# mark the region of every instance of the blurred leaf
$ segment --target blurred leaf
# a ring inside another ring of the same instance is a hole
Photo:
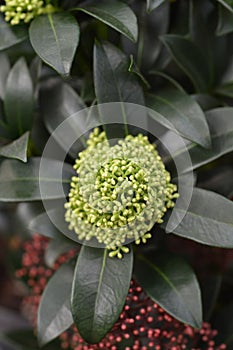
[[[0,13],[0,35],[1,39],[0,44],[0,51],[4,50],[21,42],[27,38],[27,31],[26,26],[19,25],[15,26],[11,26],[10,24],[6,22],[2,15]]]
[[[211,95],[207,94],[194,94],[196,95],[191,95],[191,96],[200,106],[203,111],[208,111],[208,110],[216,108],[220,106],[220,101],[215,97]]]
[[[75,8],[75,10],[82,11],[99,20],[108,25],[127,37],[134,42],[136,42],[138,34],[137,19],[134,13],[129,6],[122,2],[118,1],[99,1],[95,4],[91,5],[85,5],[79,8]]]
[[[60,146],[65,149],[69,149],[69,153],[73,158],[77,158],[77,154],[82,148],[86,146],[86,142],[83,136],[80,137],[82,134],[83,127],[87,126],[82,124],[83,118],[78,119],[79,115],[77,115],[77,124],[75,121],[75,125],[72,125],[73,119],[70,119],[67,123],[67,128],[59,133],[53,133],[60,125],[72,115],[86,108],[86,105],[76,92],[67,84],[66,84],[61,81],[59,81],[54,84],[53,89],[44,87],[41,92],[40,98],[40,102],[42,114],[46,127],[51,134],[53,134]],[[70,139],[68,132],[68,126],[71,133],[77,133],[77,140],[80,139],[80,141],[74,144],[70,147]],[[86,125],[86,117],[83,119]]]
[[[173,130],[181,134],[188,139],[201,145],[204,147],[209,148],[211,143],[208,125],[204,114],[198,104],[187,94],[177,89],[168,89],[166,90],[161,90],[155,95],[149,95],[146,101],[148,107],[154,110],[159,113],[163,116],[168,120],[168,125],[164,124],[164,118],[161,120],[157,120],[159,114],[150,113],[151,117],[156,119],[156,120],[169,128],[170,122],[174,128]]]
[[[223,6],[219,6],[219,10],[218,23],[216,31],[217,36],[218,35],[225,35],[229,33],[233,32],[233,12],[231,12],[224,7]]]
[[[52,268],[54,265],[59,256],[65,253],[66,253],[72,249],[78,248],[78,245],[76,244],[71,240],[67,238],[60,234],[60,237],[51,240],[49,243],[45,253],[45,261],[48,266]]]
[[[20,138],[1,148],[0,149],[0,156],[4,156],[4,157],[17,159],[22,161],[23,162],[27,162],[27,152],[29,137],[29,132],[27,132],[20,137]]]
[[[29,29],[29,34],[31,43],[38,56],[46,63],[56,70],[60,75],[69,75],[72,63],[79,40],[79,27],[75,18],[67,12],[60,12],[58,13],[53,13],[35,18],[32,22]]]
[[[1,53],[0,56],[0,68],[1,66],[0,73],[0,97],[3,101],[4,100],[5,88],[6,83],[8,74],[9,74],[10,68],[10,63],[8,57],[8,56],[3,53]]]
[[[47,212],[43,212],[31,219],[28,223],[28,229],[33,232],[36,232],[44,236],[54,239],[59,238],[61,235],[61,233],[57,228],[51,221],[48,216]]]
[[[226,248],[233,248],[233,227],[232,223],[233,211],[233,202],[218,194],[213,192],[197,188],[194,187],[189,208],[184,209],[177,203],[172,213],[173,213],[174,221],[179,220],[180,217],[183,217],[179,225],[174,228],[173,221],[166,225],[169,215],[166,216],[162,225],[168,232],[172,231],[176,235],[202,243],[207,245]],[[183,218],[184,210],[185,210],[185,215]]]
[[[208,111],[206,114],[207,121],[209,126],[212,144],[211,149],[205,149],[197,145],[198,144],[188,142],[185,148],[182,144],[182,148],[179,147],[170,155],[163,159],[166,163],[172,160],[175,162],[178,162],[183,169],[179,169],[184,173],[197,168],[218,158],[227,153],[233,151],[233,108],[229,107],[224,108],[218,108]],[[186,164],[182,161],[187,155],[188,150],[192,162],[192,166],[187,166],[187,161]],[[167,133],[166,142],[168,143],[172,142],[173,138],[173,134],[171,131],[170,135]]]
[[[158,7],[167,0],[147,0],[147,11],[150,12],[154,10]]]
[[[70,179],[73,174],[72,166],[50,159],[43,159],[43,168],[41,165],[41,158],[30,158],[28,163],[24,164],[17,160],[3,160],[0,165],[0,201],[16,202],[21,201],[32,201],[44,199],[52,199],[63,198],[64,194],[60,187],[63,183],[64,184],[63,188],[65,193],[68,194],[69,190]],[[62,174],[60,173],[62,168]]]
[[[72,312],[75,323],[82,337],[90,343],[96,343],[100,341],[112,327],[117,320],[123,308],[130,284],[133,262],[133,255],[132,250],[121,259],[113,258],[109,258],[107,249],[90,248],[90,247],[83,245],[78,258],[74,276],[72,291],[71,304]]]
[[[73,277],[74,269],[70,263],[66,263],[59,268],[52,277],[47,284],[42,296],[39,307],[37,323],[38,335],[39,344],[42,346],[54,339],[67,329],[73,324],[73,320],[72,315],[70,309],[70,297]]]
[[[20,58],[16,63],[11,70],[8,76],[6,86],[4,104],[4,108],[8,125],[12,136],[17,137],[21,135],[32,127],[33,119],[34,101],[32,80],[27,66],[24,58]]]
[[[178,35],[169,34],[161,37],[161,39],[164,44],[168,49],[171,55],[176,63],[184,72],[190,79],[195,87],[196,91],[204,92],[208,90],[209,83],[210,79],[209,78],[208,67],[206,59],[202,52],[197,45],[188,39]]]
[[[38,344],[38,341],[33,329],[29,329],[25,330],[19,330],[10,332],[5,335],[5,339],[9,340],[9,345],[14,346],[8,350],[40,350],[41,349]],[[55,350],[59,349],[60,345],[60,341],[56,341],[43,347],[43,350]],[[6,350],[7,350],[9,349],[7,347]]]
[[[233,98],[233,82],[228,82],[230,83],[227,83],[219,87],[215,92],[217,94],[221,96],[232,98]]]
[[[225,7],[228,11],[233,12],[233,0],[216,0]]]
[[[190,266],[186,262],[170,253],[169,254],[156,252],[154,255],[145,256],[140,254],[136,255],[135,270],[136,279],[149,296],[164,309],[175,318],[196,328],[202,327],[202,309],[200,289],[195,275]]]

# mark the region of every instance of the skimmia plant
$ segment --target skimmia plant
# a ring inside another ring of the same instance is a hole
[[[26,217],[26,227],[32,232],[46,236],[45,262],[53,271],[48,272],[43,266],[18,273],[22,277],[29,275],[29,285],[36,288],[40,303],[36,331],[40,345],[45,345],[59,336],[64,348],[91,349],[105,347],[111,349],[123,349],[125,342],[117,341],[127,334],[126,329],[131,322],[129,349],[149,348],[160,349],[170,348],[172,340],[176,350],[192,347],[199,349],[226,349],[225,344],[218,347],[213,339],[215,335],[207,322],[220,288],[208,289],[208,281],[204,275],[207,262],[203,258],[203,267],[183,257],[182,250],[188,240],[204,245],[221,248],[233,248],[232,158],[233,144],[233,9],[231,0],[157,0],[93,1],[65,0],[57,1],[7,0],[0,2],[0,197],[0,201],[17,203],[15,216]],[[35,286],[34,278],[39,272],[48,274],[41,285]],[[74,340],[69,344],[66,332],[73,325]],[[24,268],[33,265],[39,258],[35,256],[33,261],[24,261]],[[61,254],[67,254],[65,260],[53,267]],[[165,330],[171,322],[179,332]],[[141,320],[141,309],[149,313]],[[149,328],[150,319],[158,320]],[[125,314],[127,307],[135,310]],[[232,346],[232,338],[226,345]]]

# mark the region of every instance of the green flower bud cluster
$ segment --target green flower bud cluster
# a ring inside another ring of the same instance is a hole
[[[147,137],[140,134],[136,136],[129,135],[112,146],[108,143],[105,132],[101,132],[96,128],[90,135],[86,149],[80,153],[74,165],[77,175],[72,178],[69,200],[65,205],[66,211],[65,217],[70,229],[75,231],[79,239],[88,241],[94,238],[101,244],[111,251],[109,255],[121,258],[123,253],[127,253],[129,248],[122,246],[133,240],[137,244],[146,242],[151,236],[149,232],[155,223],[161,223],[166,210],[174,206],[174,199],[178,197],[176,185],[170,183],[171,178],[162,161],[154,145],[150,143]]]
[[[51,0],[6,0],[4,5],[0,6],[0,12],[6,13],[5,14],[5,20],[9,22],[10,22],[11,25],[16,25],[22,22],[28,23],[29,22],[34,18],[40,15],[55,12],[57,9],[51,4]]]

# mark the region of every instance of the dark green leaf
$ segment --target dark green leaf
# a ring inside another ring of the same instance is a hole
[[[122,102],[121,107],[122,110],[118,112],[119,117],[118,122],[121,120],[125,127],[124,133],[127,134],[128,132],[127,118],[128,116],[124,102],[139,104],[144,105],[144,99],[142,89],[136,77],[133,73],[128,72],[129,63],[125,55],[120,50],[108,43],[102,45],[96,42],[94,49],[94,83],[96,95],[99,104],[110,102]],[[112,135],[113,130],[109,126],[106,131],[109,138],[116,136],[117,135]],[[101,110],[102,124],[103,122],[103,118],[106,118],[106,123],[108,120],[108,116],[103,114],[110,114]]]
[[[233,32],[233,13],[228,10],[224,7],[223,6],[219,6],[219,11],[218,24],[216,32],[217,35],[224,35]]]
[[[54,265],[58,257],[63,254],[75,248],[77,249],[78,245],[73,242],[72,240],[68,239],[62,235],[60,233],[60,237],[53,239],[50,241],[45,253],[45,261],[48,266],[52,268]]]
[[[165,219],[162,225],[169,232],[171,231],[175,234],[207,245],[226,248],[233,248],[233,225],[232,221],[233,213],[233,202],[216,193],[197,188],[194,188],[190,204],[188,210],[183,208],[182,205],[177,204],[173,211],[173,220],[166,225],[169,214]],[[182,221],[180,222],[178,226],[174,225],[180,217],[183,217]],[[185,210],[185,217],[182,216]]]
[[[34,100],[33,91],[33,86],[32,81],[25,59],[21,57],[16,63],[13,67],[9,74],[7,81],[5,93],[4,106],[7,122],[11,132],[12,136],[17,137],[23,134],[23,133],[31,128],[33,121]]]
[[[10,158],[21,160],[23,162],[27,162],[27,150],[29,138],[29,132],[27,132],[20,137],[20,138],[1,148],[0,149],[0,155],[5,157]]]
[[[0,14],[0,39],[1,37],[0,46],[0,51],[4,50],[21,42],[27,38],[27,30],[25,26],[18,25],[16,26],[12,26],[4,20],[2,16]]]
[[[59,81],[53,87],[53,89],[50,88],[46,89],[47,88],[42,89],[40,102],[41,106],[42,114],[46,127],[51,134],[56,130],[56,128],[60,125],[68,118],[78,112],[86,108],[86,106],[83,101],[73,89],[69,85]],[[56,140],[60,146],[66,149],[69,149],[69,153],[73,158],[77,158],[78,151],[81,151],[80,146],[82,148],[86,146],[86,142],[83,136],[80,138],[81,146],[79,141],[70,147],[70,138],[68,134],[68,127],[64,137],[64,132],[61,132],[61,134],[56,133]],[[77,136],[77,140],[82,134],[83,130],[83,126],[87,127],[86,126],[86,118],[83,118],[78,114],[76,119],[80,116],[78,122],[75,122],[75,125],[71,125],[74,119],[70,119],[67,125],[72,133],[76,132]],[[84,110],[83,115],[87,116]],[[82,125],[83,121],[85,125]]]
[[[71,166],[65,163],[65,164],[55,160],[47,159],[43,159],[43,166],[41,166],[41,158],[30,158],[28,163],[24,164],[17,160],[12,160],[8,159],[1,162],[0,167],[0,201],[18,202],[19,201],[31,201],[43,199],[52,199],[63,198],[64,194],[60,187],[64,184],[63,188],[65,193],[68,195],[70,179],[73,174],[73,170]],[[61,168],[63,172],[61,175]]]
[[[4,99],[5,89],[6,82],[8,74],[10,70],[10,63],[8,57],[8,56],[3,53],[1,54],[0,55],[0,68],[1,66],[0,73],[0,97],[2,100]]]
[[[161,37],[161,39],[169,51],[177,65],[179,66],[190,79],[195,87],[197,91],[204,92],[208,90],[209,80],[208,65],[205,56],[195,43],[181,36],[170,34]]]
[[[167,0],[147,0],[147,11],[150,12],[157,8],[158,7]]]
[[[77,262],[73,283],[71,305],[73,317],[76,324],[82,337],[90,343],[98,343],[112,327],[117,320],[125,302],[129,287],[132,271],[133,259],[133,255],[132,251],[124,255],[122,260],[115,258],[109,258],[107,249],[91,248],[87,246],[82,246]]]
[[[142,90],[134,74],[128,72],[129,63],[127,57],[119,49],[108,43],[103,44],[96,43],[94,50],[94,82],[96,95],[99,103],[116,102],[128,102],[142,104],[144,100]]]
[[[147,99],[147,106],[157,112],[154,116],[152,110],[150,115],[165,126],[169,128],[171,124],[174,128],[173,130],[179,133],[190,140],[199,144],[206,148],[210,147],[210,137],[208,125],[204,114],[198,104],[187,94],[177,89],[172,89],[168,90],[160,91],[155,95],[149,95]],[[159,113],[160,113],[164,118],[160,120],[157,120]],[[168,120],[168,125],[164,125],[164,121]]]
[[[137,23],[137,19],[133,11],[125,3],[118,1],[99,1],[93,5],[87,5],[80,8],[76,8],[76,10],[82,11],[105,23],[127,37],[131,40],[135,42],[137,41],[138,30]]]
[[[37,327],[38,331],[38,338],[40,345],[44,345],[54,339],[58,336],[73,324],[73,320],[72,315],[70,309],[70,297],[73,277],[74,269],[70,263],[66,263],[60,267],[49,281],[42,295],[41,301],[39,306]]]
[[[206,113],[206,116],[210,131],[212,146],[210,149],[204,149],[196,144],[192,143],[187,143],[186,147],[182,148],[178,147],[170,156],[164,159],[165,162],[170,161],[172,157],[174,162],[179,162],[181,172],[187,172],[193,169],[195,169],[213,160],[218,158],[227,153],[233,151],[233,108],[229,107],[230,108],[219,108],[211,110]],[[183,162],[183,158],[187,156],[187,149],[192,160],[192,166],[188,165],[186,168],[187,163]],[[167,142],[171,143],[173,139],[172,131],[169,135],[171,136],[167,135]]]
[[[187,263],[179,258],[169,253],[169,254],[155,252],[154,254],[149,256],[139,255],[136,256],[136,263],[135,272],[137,280],[150,297],[170,314],[179,320],[196,328],[202,327],[202,313],[200,289],[195,274]]]
[[[68,75],[70,71],[75,52],[79,41],[79,27],[75,18],[67,12],[60,12],[58,13],[53,13],[35,18],[32,22],[29,29],[29,34],[31,43],[34,49],[40,58],[62,75]]]
[[[233,12],[233,0],[216,0],[225,7],[228,11]]]
[[[233,98],[233,82],[228,82],[230,83],[227,83],[221,86],[215,91],[218,95],[226,97]]]

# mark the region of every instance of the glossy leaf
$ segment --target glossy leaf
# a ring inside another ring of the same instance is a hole
[[[72,166],[66,164],[62,164],[58,161],[49,159],[43,159],[43,169],[40,169],[41,163],[41,158],[30,158],[28,163],[24,164],[17,160],[3,160],[0,165],[0,200],[3,201],[13,202],[24,201],[32,201],[44,199],[54,199],[61,198],[65,195],[60,190],[60,186],[63,185],[64,192],[68,195],[69,189],[70,179],[73,174]],[[63,170],[61,178],[59,175],[62,169]]]
[[[150,297],[164,309],[175,318],[196,328],[202,327],[202,313],[200,289],[195,274],[187,263],[179,258],[169,253],[170,254],[156,252],[155,254],[147,256],[138,254],[136,257],[135,270],[136,279]]]
[[[225,7],[225,8],[231,12],[233,12],[233,1],[231,0],[216,0],[221,4]]]
[[[64,122],[68,118],[78,112],[86,108],[86,106],[83,101],[79,96],[69,85],[59,81],[54,85],[53,89],[49,88],[48,89],[44,88],[41,92],[40,101],[42,114],[47,130],[52,134],[56,128]],[[78,151],[80,151],[80,143],[82,148],[86,146],[86,142],[83,136],[81,136],[80,141],[76,143],[70,147],[70,138],[68,134],[67,136],[68,129],[66,129],[66,133],[62,132],[62,130],[60,134],[56,133],[56,140],[60,146],[66,149],[69,149],[69,153],[73,158],[77,158]],[[86,118],[79,119],[75,125],[70,125],[75,121],[70,119],[68,125],[69,125],[71,132],[77,132],[77,140],[82,134],[82,129],[87,125],[83,125],[82,124],[83,119],[86,124]]]
[[[224,7],[223,6],[219,6],[218,27],[217,25],[216,35],[224,35],[233,32],[233,12],[231,12]]]
[[[129,66],[127,58],[119,49],[108,43],[103,44],[96,43],[94,50],[94,80],[96,96],[99,103],[114,102],[127,102],[143,104],[143,95],[142,90],[134,74],[128,72],[128,66]]]
[[[185,148],[179,148],[175,150],[172,154],[164,159],[165,163],[173,159],[173,161],[178,162],[182,166],[183,162],[183,169],[180,168],[180,171],[184,173],[197,168],[220,157],[225,154],[233,151],[233,108],[229,107],[224,108],[219,108],[211,110],[206,113],[206,116],[210,131],[212,146],[210,149],[204,149],[196,144],[188,142]],[[186,157],[186,153],[188,150],[192,162],[192,166],[186,167],[185,162],[182,161],[183,157]],[[173,138],[172,131],[169,137],[168,133],[166,137],[166,142],[172,142]]]
[[[72,315],[70,309],[70,296],[72,284],[74,269],[70,263],[66,263],[59,268],[49,281],[42,295],[39,307],[38,314],[37,328],[38,332],[38,338],[40,345],[44,345],[54,339],[58,336],[73,324],[73,320]]]
[[[124,131],[121,136],[128,133],[128,126],[127,124],[128,114],[125,107],[124,102],[139,104],[144,105],[144,98],[141,86],[138,81],[134,73],[127,72],[129,64],[127,58],[120,50],[108,43],[104,44],[96,43],[94,50],[94,83],[97,100],[99,104],[110,102],[122,102],[122,109],[118,114],[118,121],[121,120],[124,125]],[[105,130],[109,139],[110,138],[119,137],[119,134],[115,135],[112,127],[107,128],[105,125]],[[103,122],[103,117],[107,122],[109,113],[113,112],[113,110],[107,113],[101,110],[102,123]]]
[[[195,43],[181,36],[177,35],[169,34],[161,37],[161,39],[165,45],[168,49],[171,55],[176,63],[184,72],[190,79],[198,92],[204,92],[208,90],[209,78],[208,67],[206,59],[202,52]]]
[[[138,30],[137,23],[137,19],[133,11],[124,3],[120,1],[99,1],[93,5],[88,5],[75,9],[81,11],[82,11],[108,25],[127,37],[134,42],[138,41],[137,40]]]
[[[18,25],[16,26],[12,26],[8,23],[6,22],[4,18],[0,15],[0,38],[1,36],[0,45],[0,51],[4,50],[13,46],[23,41],[27,38],[27,30],[25,26]]]
[[[177,203],[173,212],[173,220],[166,226],[166,217],[162,226],[166,227],[167,231],[171,231],[175,234],[207,245],[228,248],[233,248],[233,226],[232,222],[233,212],[233,202],[216,193],[197,188],[194,188],[190,205],[185,211],[185,215],[178,226],[174,228],[173,223],[180,219],[178,218],[184,214],[184,208]]]
[[[60,12],[58,13],[53,13],[35,18],[32,22],[29,29],[29,34],[31,43],[34,49],[40,58],[62,75],[68,75],[70,71],[75,52],[79,41],[79,27],[75,18],[67,12]]]
[[[81,336],[89,343],[98,343],[112,327],[117,320],[123,308],[129,287],[131,278],[133,261],[133,255],[132,251],[124,255],[123,259],[109,258],[107,249],[91,248],[87,246],[82,246],[77,262],[73,281],[71,305],[74,321],[79,330]]]
[[[8,57],[8,56],[3,53],[1,54],[0,55],[0,68],[1,66],[0,73],[0,97],[2,100],[4,99],[5,89],[6,82],[8,74],[10,70],[10,63]]]
[[[159,113],[157,113],[154,116],[152,112],[151,114],[152,118],[158,118],[159,114],[165,117],[166,119],[156,120],[163,123],[167,118],[169,125],[163,125],[169,127],[170,122],[174,128],[173,130],[176,131],[188,139],[201,145],[204,147],[210,147],[210,137],[208,125],[204,114],[199,106],[190,96],[183,92],[177,89],[171,89],[169,90],[160,91],[155,95],[149,95],[147,99],[147,106]]]
[[[23,134],[23,133],[31,128],[33,121],[34,100],[33,91],[33,85],[32,81],[25,59],[21,57],[16,63],[11,70],[7,79],[6,89],[5,91],[4,108],[6,116],[7,123],[10,129],[12,136],[17,137]]]
[[[4,157],[16,159],[20,160],[25,163],[26,161],[27,163],[27,150],[29,138],[29,132],[27,132],[20,137],[20,138],[1,148],[0,149],[0,156],[4,156]]]
[[[167,0],[147,0],[147,11],[150,12],[154,10],[158,7]]]

